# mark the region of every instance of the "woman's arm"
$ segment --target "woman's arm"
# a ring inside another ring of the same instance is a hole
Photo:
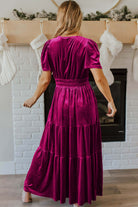
[[[97,67],[97,69],[93,68],[93,70],[91,67],[90,71],[91,71],[94,78],[96,84],[98,88],[107,100],[108,102],[108,112],[111,112],[112,109],[112,113],[108,114],[110,113],[106,114],[109,116],[114,116],[117,110],[114,103],[111,93],[108,83],[108,82],[104,74],[102,69],[98,69]]]
[[[47,88],[51,80],[51,71],[42,71],[42,73],[39,79],[39,81],[37,87],[37,88],[33,96],[35,101],[39,100],[38,99],[41,95]]]
[[[41,95],[47,88],[51,80],[51,71],[42,71],[42,73],[39,79],[39,81],[37,85],[37,88],[33,96],[24,102],[23,106],[27,107],[31,107],[38,99]]]

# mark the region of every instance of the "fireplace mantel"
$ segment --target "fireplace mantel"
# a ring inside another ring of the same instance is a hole
[[[4,32],[8,39],[8,43],[11,44],[30,44],[31,41],[35,38],[40,35],[40,21],[42,21],[42,18],[37,18],[33,20],[4,20]],[[133,44],[135,37],[137,33],[137,21],[133,18],[133,21],[115,21],[109,20],[109,30],[117,39],[123,43]],[[82,36],[93,39],[95,42],[100,43],[99,39],[100,39],[101,34],[102,35],[106,28],[106,20],[105,19],[98,21],[88,21],[82,20],[82,25],[80,31],[82,35]],[[47,38],[47,39],[51,39],[56,29],[57,21],[43,19],[43,32]],[[1,29],[0,27],[0,31],[1,33]]]

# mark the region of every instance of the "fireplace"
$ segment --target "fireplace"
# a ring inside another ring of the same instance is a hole
[[[100,121],[102,134],[102,140],[103,142],[118,141],[125,141],[125,130],[126,110],[126,79],[127,69],[120,69],[112,68],[111,70],[114,76],[114,82],[110,87],[111,92],[117,109],[117,112],[114,117],[110,117],[106,116],[107,110],[107,101],[99,90],[97,86],[91,73],[90,71],[89,75],[89,80],[90,84],[93,89],[97,99],[98,108]],[[56,86],[55,81],[52,74],[52,76],[51,81],[47,89],[44,93],[44,105],[45,123],[46,123],[49,111],[52,101],[54,91]]]
[[[117,109],[117,112],[114,117],[109,117],[106,115],[107,111],[107,106],[108,102],[99,90],[95,82],[91,73],[90,71],[89,81],[93,89],[97,99],[98,108],[100,121],[102,134],[102,140],[103,142],[116,141],[125,141],[125,139],[126,133],[125,135],[126,130],[125,126],[126,124],[125,119],[126,121],[126,84],[127,76],[126,78],[127,70],[128,69],[123,69],[114,68],[110,69],[112,71],[114,78],[114,82],[110,87],[111,93]]]

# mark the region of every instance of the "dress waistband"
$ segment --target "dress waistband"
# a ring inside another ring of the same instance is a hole
[[[89,84],[89,79],[88,78],[82,79],[63,79],[55,78],[56,85],[59,86],[72,86],[70,87],[77,86],[85,85]]]

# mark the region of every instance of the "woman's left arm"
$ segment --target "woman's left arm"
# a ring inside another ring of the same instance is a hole
[[[33,106],[31,105],[35,105],[34,104],[45,90],[46,90],[51,80],[51,71],[42,71],[42,73],[39,79],[39,81],[37,85],[37,88],[33,96],[25,101],[23,105],[23,106],[28,107],[29,107],[29,108]]]

